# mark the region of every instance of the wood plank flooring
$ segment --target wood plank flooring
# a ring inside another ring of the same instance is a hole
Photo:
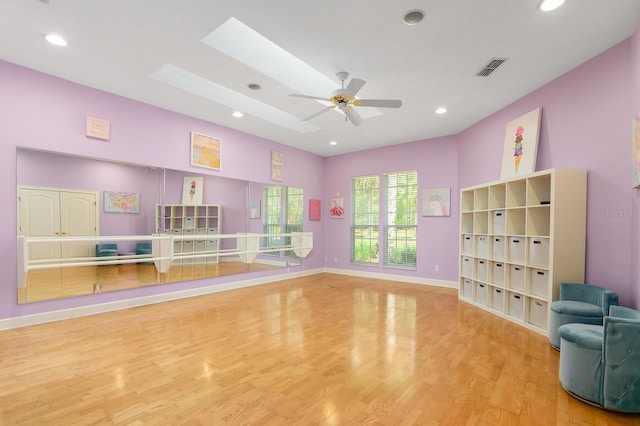
[[[547,338],[458,300],[455,290],[329,274],[319,275],[104,314],[0,332],[0,425],[513,425],[640,425],[640,416],[616,414],[583,403],[568,395],[558,382],[559,354],[550,348]]]

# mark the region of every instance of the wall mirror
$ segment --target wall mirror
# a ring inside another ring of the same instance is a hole
[[[135,165],[23,148],[17,148],[17,183],[18,235],[35,237],[118,236],[124,239],[102,243],[76,241],[59,244],[37,244],[28,249],[29,263],[55,258],[72,265],[75,259],[98,256],[104,251],[107,261],[98,266],[69,266],[29,270],[23,286],[18,289],[18,304],[154,285],[163,284],[300,265],[303,261],[290,251],[277,249],[278,245],[288,243],[278,234],[302,231],[303,194],[301,189],[277,186],[188,172],[157,168],[150,165]],[[174,242],[173,252],[196,253],[196,257],[183,259],[173,264],[166,273],[160,273],[152,262],[136,261],[129,258],[144,250],[146,241],[126,240],[127,236],[150,236],[158,232],[191,238]],[[237,250],[235,238],[223,238],[226,234],[247,233],[271,234],[262,238],[261,247],[272,246],[273,250],[262,253],[251,263],[242,262],[234,256],[223,256],[226,251]],[[200,249],[208,254],[214,252],[221,255],[198,255]],[[220,239],[211,237],[211,233],[222,234]],[[200,198],[193,203],[192,194]],[[117,259],[131,261],[119,263]]]

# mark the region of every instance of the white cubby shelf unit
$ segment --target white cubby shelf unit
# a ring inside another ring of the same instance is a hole
[[[211,205],[157,204],[156,209],[156,225],[157,233],[163,233],[172,235],[176,237],[187,236],[203,236],[203,239],[188,239],[182,240],[177,237],[174,241],[174,255],[192,255],[205,252],[212,253],[220,251],[220,240],[210,238],[211,235],[217,235],[221,233],[222,209],[220,205]],[[218,263],[218,255],[188,259],[182,259],[177,263]]]
[[[548,334],[550,302],[558,299],[560,282],[584,282],[585,258],[587,172],[580,169],[551,169],[500,181],[461,189],[459,298],[542,334]]]

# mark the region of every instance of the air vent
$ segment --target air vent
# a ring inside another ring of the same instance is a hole
[[[507,58],[492,58],[476,75],[476,76],[483,77],[487,77],[507,60]]]

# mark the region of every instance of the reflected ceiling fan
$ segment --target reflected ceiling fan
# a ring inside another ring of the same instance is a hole
[[[330,98],[298,94],[290,94],[290,96],[329,102],[333,104],[310,116],[303,119],[302,121],[308,121],[330,110],[337,108],[345,114],[345,118],[352,122],[353,125],[358,126],[362,124],[363,120],[354,107],[370,107],[393,108],[398,108],[402,106],[402,100],[376,99],[357,99],[355,96],[360,89],[365,85],[366,81],[360,79],[352,78],[347,87],[344,87],[344,83],[348,76],[348,72],[339,72],[337,75],[341,82],[341,88],[334,92]]]

